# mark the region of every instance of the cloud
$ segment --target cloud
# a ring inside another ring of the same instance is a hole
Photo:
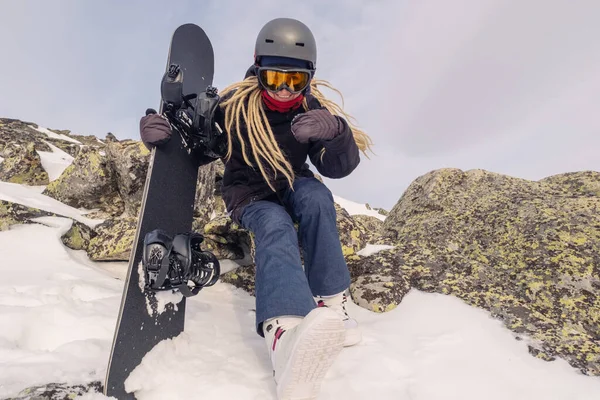
[[[69,0],[46,2],[25,0],[3,4],[0,45],[9,62],[0,63],[0,115],[33,121],[49,127],[102,136],[110,131],[120,138],[138,138],[138,120],[147,107],[158,107],[159,82],[163,72],[170,35],[179,24],[193,21],[204,28],[215,46],[215,85],[221,88],[241,79],[252,60],[255,36],[264,23],[275,17],[296,17],[310,26],[318,40],[318,76],[328,80],[344,94],[346,108],[374,140],[376,156],[362,161],[360,167],[346,179],[326,181],[337,195],[390,208],[416,176],[440,167],[481,168],[530,179],[578,169],[600,169],[598,158],[593,149],[600,148],[599,122],[597,116],[600,81],[600,25],[595,21],[600,9],[598,1],[563,2],[500,0],[473,0],[401,2],[396,0],[371,0],[303,1],[293,6],[274,0],[256,0],[251,2],[181,1],[176,6],[155,0],[84,2]]]

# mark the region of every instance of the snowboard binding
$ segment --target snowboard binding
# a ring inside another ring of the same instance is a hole
[[[164,104],[163,113],[169,121],[173,129],[181,135],[183,141],[189,152],[200,150],[206,155],[215,158],[219,158],[222,149],[218,149],[219,145],[218,136],[223,133],[221,127],[213,120],[220,98],[215,87],[209,85],[204,92],[183,95],[183,72],[178,64],[171,64],[162,78],[161,87],[161,94]]]
[[[201,250],[200,245],[204,239],[202,235],[196,233],[178,234],[172,237],[162,230],[157,229],[145,234],[142,261],[145,278],[145,288],[153,291],[170,290],[179,290],[184,296],[189,297],[197,294],[202,288],[214,285],[218,280],[220,273],[220,264],[214,255],[210,252]]]

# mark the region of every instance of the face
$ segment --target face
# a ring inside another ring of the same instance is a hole
[[[283,89],[275,93],[268,91],[267,90],[268,95],[276,100],[283,102],[288,102],[293,100],[300,96],[300,93],[292,93],[287,90],[287,89]]]

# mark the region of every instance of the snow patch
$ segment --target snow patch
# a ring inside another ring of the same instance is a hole
[[[365,248],[357,252],[357,255],[362,256],[369,256],[377,253],[381,251],[386,250],[393,249],[394,247],[395,246],[385,245],[377,245],[367,244]]]
[[[157,311],[156,309],[157,314],[161,314],[165,311],[168,304],[173,304],[174,310],[177,311],[178,309],[178,305],[184,297],[179,291],[173,290],[164,290],[160,291],[156,291],[155,296],[157,303]]]
[[[351,215],[365,215],[374,217],[384,221],[386,217],[380,214],[375,210],[369,210],[365,204],[360,204],[343,198],[335,195],[333,195],[334,201],[347,211]]]
[[[50,152],[37,151],[40,157],[42,166],[48,174],[50,182],[57,180],[67,167],[70,166],[74,158],[69,154],[48,142],[44,142],[53,150]]]
[[[40,193],[43,187],[29,187],[17,184],[5,182],[0,182],[0,200],[8,201],[49,212],[59,214],[73,219],[89,226],[94,227],[103,221],[99,220],[94,220],[85,217],[83,211],[77,209],[64,204],[50,197],[44,195]]]
[[[29,126],[33,129],[39,132],[46,134],[48,137],[73,143],[81,145],[82,143],[77,140],[65,135],[55,133],[45,128],[40,126],[39,127]]]

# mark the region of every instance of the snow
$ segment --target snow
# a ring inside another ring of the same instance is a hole
[[[73,219],[92,227],[102,222],[101,220],[95,220],[84,217],[85,212],[64,204],[52,198],[42,194],[43,187],[29,187],[17,184],[5,182],[0,182],[0,200],[8,201],[21,204],[49,212],[53,212]]]
[[[385,314],[377,314],[349,303],[349,311],[360,323],[364,339],[357,345],[343,350],[323,383],[320,399],[478,400],[483,398],[491,400],[590,400],[600,398],[600,379],[584,376],[563,361],[545,362],[528,354],[526,341],[516,341],[512,333],[485,311],[471,307],[454,297],[412,290],[397,308]],[[128,263],[115,263],[108,268],[64,247],[59,236],[70,227],[70,219],[54,217],[36,218],[37,224],[13,226],[9,231],[0,232],[0,327],[0,398],[10,397],[27,387],[51,382],[82,383],[104,379],[123,287],[123,273]],[[246,293],[227,284],[219,283],[187,301],[186,332],[175,338],[159,343],[130,375],[125,385],[141,400],[190,398],[190,393],[201,393],[203,399],[275,399],[275,388],[265,342],[254,331],[254,299]],[[28,202],[36,193],[4,184],[0,186],[0,197],[10,197],[18,202]],[[107,399],[99,393],[78,397],[82,400]],[[45,203],[49,211],[59,212],[64,209],[55,203]],[[373,246],[364,252],[379,250]]]
[[[48,173],[49,179],[51,181],[58,179],[63,172],[73,161],[74,157],[48,142],[44,142],[53,150],[50,152],[37,151],[40,157],[43,169]]]
[[[48,137],[60,140],[62,140],[81,145],[82,143],[79,141],[68,136],[60,134],[55,133],[45,128],[40,126],[36,128],[36,127],[31,126],[31,128],[32,128],[39,132],[46,134]]]
[[[335,195],[333,195],[334,201],[347,211],[351,215],[365,215],[372,216],[381,220],[384,221],[386,217],[380,214],[375,210],[369,210],[365,204],[360,204],[343,198]]]
[[[368,244],[365,248],[356,253],[358,254],[356,255],[363,256],[369,256],[377,253],[378,252],[385,250],[392,249],[395,247],[394,246],[384,245],[376,245]]]

